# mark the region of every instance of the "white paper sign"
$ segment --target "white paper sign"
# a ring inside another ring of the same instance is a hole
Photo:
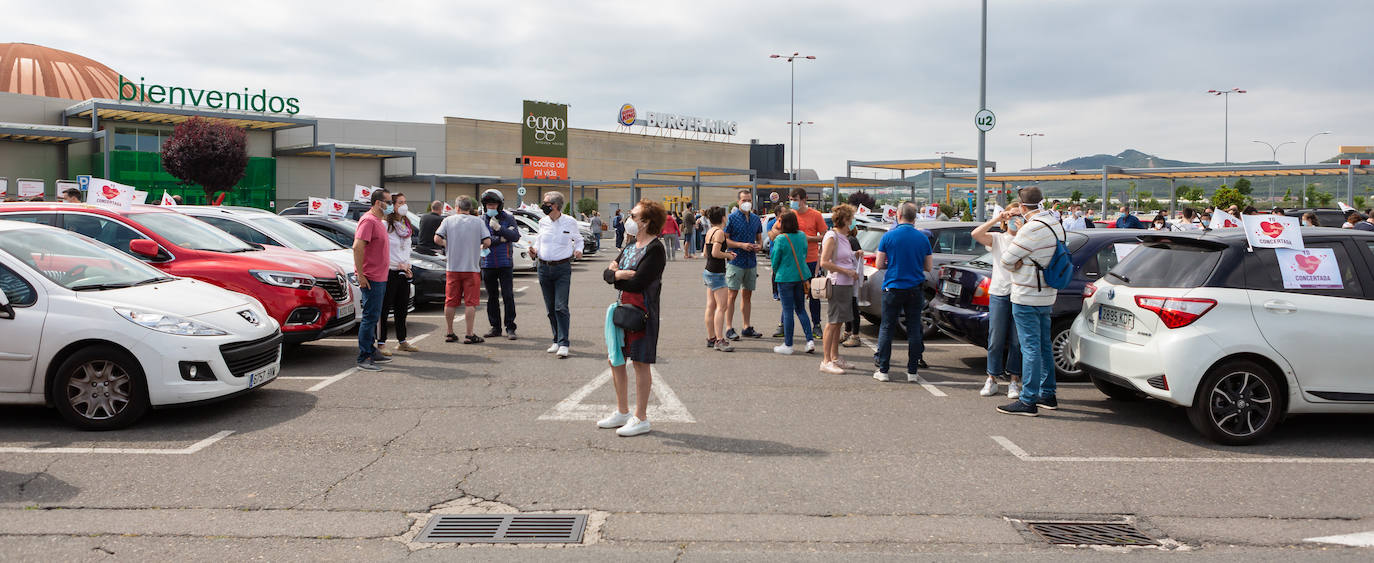
[[[1343,202],[1338,202],[1338,205],[1342,213],[1348,213],[1355,210],[1355,209]]]
[[[62,193],[69,189],[80,189],[77,182],[69,180],[58,180],[55,184],[55,192],[60,200],[60,198]]]
[[[1343,282],[1334,249],[1326,248],[1318,248],[1298,250],[1294,249],[1279,248],[1275,249],[1285,289],[1343,289]]]
[[[0,178],[0,197],[6,196],[8,188],[8,178]]]
[[[131,186],[127,186],[104,179],[98,178],[92,178],[89,184],[86,203],[93,205],[105,207],[121,211],[129,211],[134,200],[134,190]]]
[[[371,196],[373,189],[372,187],[360,185],[355,185],[354,201],[371,204]]]
[[[884,220],[891,223],[897,223],[898,211],[896,207],[889,205],[883,205],[881,209],[883,213]]]
[[[939,210],[938,206],[932,205],[922,207],[920,217],[923,220],[929,221],[936,220],[939,214]]]
[[[133,203],[136,204],[145,204],[147,200],[149,193],[145,191],[134,190]]]
[[[1125,259],[1131,252],[1137,248],[1138,244],[1132,243],[1114,243],[1114,250],[1117,256],[1118,263]]]
[[[1304,245],[1301,233],[1301,226],[1298,218],[1272,215],[1247,215],[1241,217],[1249,244],[1254,248],[1282,248],[1303,249]]]
[[[454,208],[449,203],[444,203],[441,214],[445,216],[452,215],[454,212]],[[524,208],[522,204],[521,209]]]
[[[326,215],[328,211],[327,204],[329,198],[309,197],[307,207],[307,215]]]
[[[857,213],[863,215],[867,215],[871,213],[871,209],[868,208],[862,204],[858,204]]]
[[[160,202],[160,205],[165,206],[177,206],[176,202],[173,198],[168,192],[164,190],[164,193]]]
[[[1212,216],[1211,222],[1209,226],[1210,229],[1230,228],[1241,227],[1240,221],[1225,211],[1218,209]]]
[[[43,180],[21,179],[17,179],[17,189],[19,197],[31,197],[44,195],[45,187],[45,183]]]
[[[326,198],[326,202],[327,204],[326,215],[332,217],[339,218],[343,218],[347,215],[348,207],[348,203],[338,200]]]

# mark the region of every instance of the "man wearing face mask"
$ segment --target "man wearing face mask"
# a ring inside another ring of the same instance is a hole
[[[503,320],[506,335],[509,340],[516,340],[516,320],[515,297],[513,291],[513,268],[512,257],[514,250],[513,244],[520,239],[520,233],[513,215],[504,211],[504,198],[500,191],[491,188],[481,195],[481,201],[484,211],[484,219],[491,242],[488,253],[481,258],[482,276],[488,298],[487,313],[490,329],[484,338],[493,338],[502,336]],[[504,301],[505,314],[503,319],[501,307]]]
[[[725,228],[727,249],[735,250],[735,257],[726,264],[727,312],[724,323],[726,339],[738,341],[741,337],[762,338],[761,334],[751,324],[751,302],[757,279],[757,254],[762,247],[763,224],[760,218],[752,209],[753,191],[745,188],[737,193],[737,208],[728,215]],[[742,292],[743,298],[740,302],[744,329],[738,334],[733,327],[735,305]]]
[[[570,315],[568,303],[571,278],[571,261],[582,257],[583,241],[577,221],[562,212],[566,200],[560,192],[552,191],[544,194],[540,208],[545,215],[539,222],[539,230],[529,250],[537,260],[538,276],[552,332],[552,343],[546,352],[555,353],[560,359],[569,357],[569,337]],[[632,237],[638,232],[632,221],[626,221],[626,234]]]
[[[377,364],[389,363],[391,359],[377,352],[374,347],[389,273],[389,242],[387,230],[383,218],[394,211],[389,190],[379,189],[373,191],[370,197],[371,207],[359,220],[352,249],[360,292],[361,317],[358,332],[359,351],[357,359],[357,369],[367,371],[379,371]]]

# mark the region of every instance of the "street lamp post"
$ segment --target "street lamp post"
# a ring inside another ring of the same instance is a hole
[[[816,56],[806,55],[802,55],[798,52],[795,52],[791,55],[770,54],[768,58],[785,60],[789,65],[791,72],[790,100],[789,127],[789,150],[793,152],[791,163],[791,179],[796,179],[795,145],[793,145],[794,133],[792,122],[795,122],[795,66],[794,61],[799,59],[808,60],[815,60]]]
[[[1334,132],[1328,131],[1324,131],[1312,135],[1304,144],[1303,157],[1303,164],[1307,165],[1307,150],[1310,143],[1317,136],[1332,134]],[[1302,183],[1300,187],[1298,201],[1300,207],[1305,206],[1305,195],[1307,187],[1306,174],[1304,174],[1302,178]]]
[[[1288,141],[1275,145],[1259,140],[1253,140],[1252,142],[1263,144],[1271,148],[1271,160],[1278,164],[1276,153],[1278,148],[1288,144],[1296,144],[1296,141]],[[1274,200],[1274,193],[1276,177],[1271,175],[1271,185],[1268,198],[1272,204]]]
[[[1223,165],[1229,165],[1229,95],[1234,93],[1239,94],[1247,93],[1247,91],[1237,88],[1233,88],[1228,90],[1208,90],[1207,92],[1214,95],[1223,96],[1225,100],[1224,105],[1224,160]]]
[[[1033,144],[1034,138],[1038,136],[1042,137],[1045,135],[1042,133],[1034,132],[1032,133],[1020,133],[1019,136],[1027,137],[1030,143],[1030,147],[1029,158],[1030,164],[1029,169],[1034,169],[1033,160]]]
[[[794,123],[789,121],[788,124],[796,128],[796,146],[794,152],[796,163],[796,167],[794,167],[793,179],[796,179],[795,170],[802,165],[802,161],[800,157],[801,129],[802,125],[811,125],[815,123],[811,121],[801,121]]]

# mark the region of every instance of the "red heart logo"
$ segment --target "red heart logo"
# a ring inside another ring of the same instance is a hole
[[[342,204],[336,201],[333,205],[335,211],[343,210],[342,209]]]
[[[1309,274],[1313,274],[1318,269],[1323,259],[1314,255],[1300,254],[1295,257],[1298,267]]]
[[[361,190],[361,197],[366,198],[370,197],[370,190],[366,189],[362,189],[364,190]]]
[[[108,199],[114,199],[118,197],[120,193],[119,189],[113,186],[106,185],[101,188],[102,195]]]
[[[1270,219],[1261,223],[1260,227],[1264,234],[1272,238],[1276,238],[1281,235],[1284,230],[1284,225],[1276,220]]]
[[[1223,227],[1226,228],[1231,228],[1239,226],[1233,221],[1229,219],[1225,220],[1224,221]]]
[[[318,201],[315,201],[311,202],[311,207],[314,209],[319,209],[321,206],[321,202],[317,200]]]

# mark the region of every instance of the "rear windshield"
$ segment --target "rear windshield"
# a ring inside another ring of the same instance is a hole
[[[1189,288],[1201,286],[1210,276],[1216,267],[1222,255],[1221,249],[1193,245],[1164,242],[1153,242],[1139,245],[1109,272],[1108,276],[1116,283],[1122,283],[1131,287],[1168,288]]]

